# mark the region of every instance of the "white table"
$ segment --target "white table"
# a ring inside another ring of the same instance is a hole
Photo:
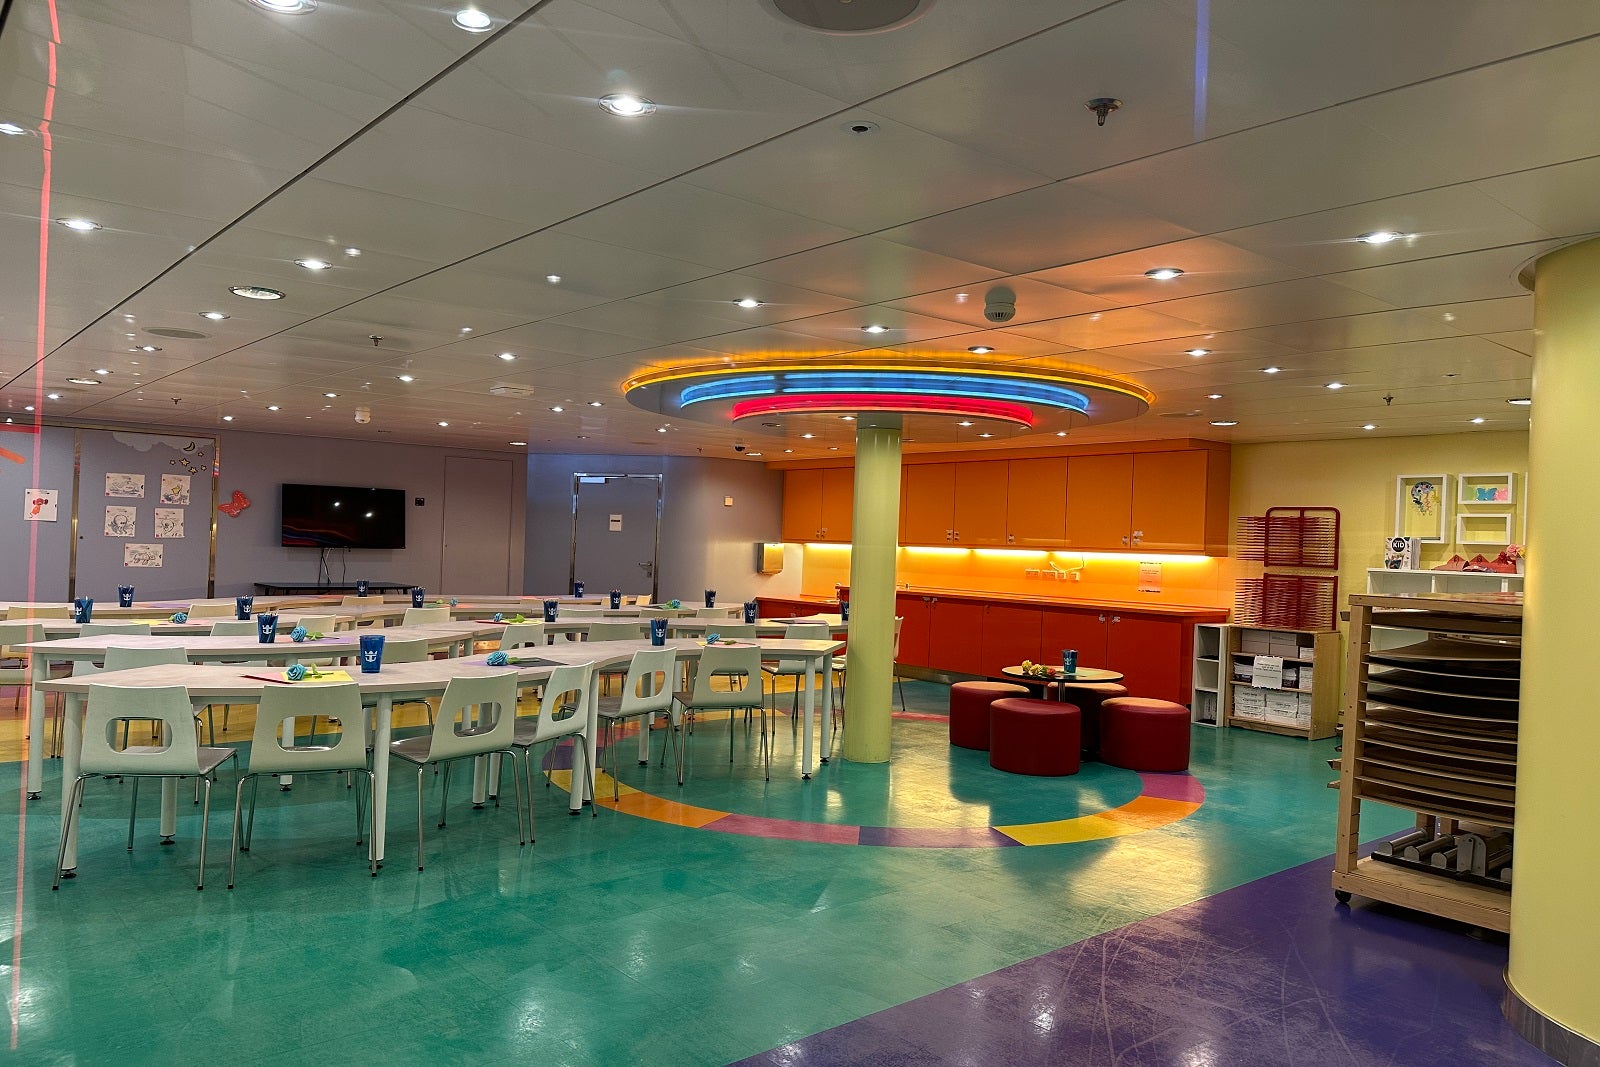
[[[46,709],[44,684],[48,681],[48,663],[84,660],[101,661],[110,647],[183,649],[190,663],[197,664],[229,661],[262,663],[304,657],[327,658],[356,657],[362,633],[342,630],[317,641],[292,642],[280,625],[275,644],[263,644],[253,635],[224,636],[194,635],[155,636],[107,634],[25,644],[31,658],[31,676],[34,681],[29,710],[29,736],[39,742],[28,745],[27,798],[38,799],[42,790],[43,741]],[[424,626],[388,628],[383,636],[397,639],[426,637],[432,649],[445,651],[452,657],[471,653],[474,640],[499,636],[505,626],[494,624],[447,623]]]

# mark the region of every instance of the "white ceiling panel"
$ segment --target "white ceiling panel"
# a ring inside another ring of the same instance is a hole
[[[1600,154],[1587,158],[1505,174],[1476,183],[1476,188],[1555,236],[1600,231],[1600,198],[1595,197],[1595,189],[1600,186]]]
[[[992,283],[960,287],[889,302],[888,306],[924,315],[930,315],[979,327],[1001,327],[987,319],[985,309],[991,291],[997,288],[1009,289],[1014,299],[1015,315],[1004,325],[1014,327],[1032,322],[1094,312],[1115,306],[1112,300],[1077,292],[1050,284],[1040,275],[1005,278]]]
[[[1304,278],[1261,285],[1230,292],[1166,301],[1154,306],[1162,313],[1179,316],[1216,330],[1246,330],[1286,323],[1366,314],[1390,309],[1389,304],[1320,279]]]
[[[1083,349],[1101,349],[1193,335],[1205,331],[1201,324],[1157,311],[1140,308],[1125,308],[1026,325],[1010,332]]]
[[[463,263],[462,268],[528,284],[532,288],[555,286],[565,294],[575,294],[576,307],[647,293],[711,275],[714,270],[670,255],[655,255],[635,250],[621,255],[615,246],[549,229],[483,253]],[[551,283],[551,275],[561,280]]]
[[[1329,279],[1338,285],[1379,298],[1394,306],[1421,307],[1455,302],[1514,298],[1526,291],[1517,278],[1519,270],[1534,258],[1567,242],[1552,240],[1467,252],[1428,261],[1391,264],[1341,273]]]
[[[863,237],[748,267],[745,273],[849,299],[862,304],[886,302],[906,296],[971,285],[1002,277],[1001,271],[874,237]]]
[[[1037,272],[1032,277],[1047,283],[1098,297],[1114,306],[1136,305],[1251,287],[1302,277],[1302,271],[1214,238],[1194,238]],[[1151,279],[1144,272],[1162,267],[1175,267],[1185,272],[1179,277],[1163,281]]]

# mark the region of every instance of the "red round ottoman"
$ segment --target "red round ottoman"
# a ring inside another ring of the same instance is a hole
[[[1051,682],[1046,685],[1046,696],[1059,699],[1079,707],[1081,715],[1082,739],[1082,751],[1090,756],[1099,748],[1101,709],[1104,700],[1127,696],[1128,690],[1123,685],[1116,683],[1097,683]]]
[[[1040,776],[1063,776],[1077,773],[1080,766],[1080,712],[1076,706],[1058,701],[1019,697],[1006,697],[993,701],[990,712],[990,765],[996,769],[1013,773]]]
[[[949,727],[950,745],[979,750],[988,750],[990,746],[990,705],[996,699],[1012,696],[1027,696],[1026,687],[1009,683],[981,681],[964,681],[951,684],[949,700]]]
[[[1186,770],[1189,762],[1190,719],[1188,710],[1181,705],[1160,699],[1129,697],[1116,697],[1103,701],[1101,708],[1099,758],[1101,762],[1126,769],[1156,772],[1173,772]]]

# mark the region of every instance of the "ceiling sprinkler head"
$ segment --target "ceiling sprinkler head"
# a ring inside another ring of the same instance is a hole
[[[1107,97],[1093,98],[1085,103],[1085,107],[1097,115],[1097,126],[1103,127],[1110,113],[1122,107],[1122,102],[1118,99]]]
[[[382,335],[372,334],[367,337],[372,343],[374,347],[378,347],[383,339]]]

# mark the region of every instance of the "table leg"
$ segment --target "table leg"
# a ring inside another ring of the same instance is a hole
[[[598,714],[599,692],[598,675],[590,683],[587,705],[587,722],[585,736],[573,738],[574,750],[572,765],[572,779],[569,803],[569,812],[574,815],[580,812],[584,803],[593,799],[587,784],[595,777],[595,740],[598,735]]]
[[[27,798],[31,800],[40,798],[42,790],[42,769],[46,732],[45,725],[46,695],[39,685],[48,678],[48,660],[45,654],[36,652],[31,655],[31,669],[32,687],[30,695],[28,733],[29,739],[27,763]]]
[[[811,779],[813,761],[813,730],[815,722],[815,698],[814,685],[816,674],[816,659],[807,659],[805,675],[804,723],[802,751],[802,779]]]
[[[371,836],[370,857],[381,866],[383,861],[386,827],[387,793],[390,761],[389,748],[392,737],[392,696],[386,693],[379,695],[373,734],[373,795],[371,799],[374,823],[374,831]]]
[[[823,657],[821,671],[823,681],[821,731],[823,747],[820,763],[828,764],[832,749],[833,690],[832,681],[833,677],[832,662],[833,657],[830,652]]]
[[[72,790],[81,768],[82,720],[86,699],[82,694],[63,695],[61,714],[65,717],[63,726],[62,819],[67,819]],[[67,847],[62,862],[62,872],[75,871],[78,830],[77,821],[73,819],[67,839]]]

